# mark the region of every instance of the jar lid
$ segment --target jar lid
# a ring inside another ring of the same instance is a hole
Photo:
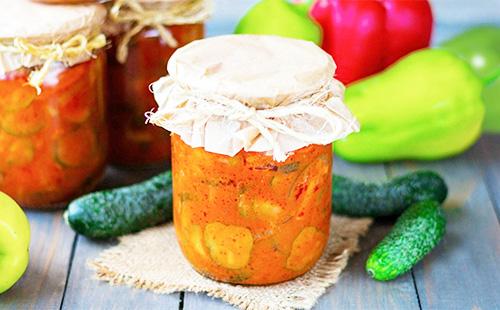
[[[28,0],[0,0],[0,61],[0,75],[22,68],[33,68],[41,65],[41,69],[32,71],[28,79],[28,83],[37,89],[38,93],[50,66],[54,62],[61,62],[68,66],[70,66],[87,61],[92,57],[94,51],[106,46],[106,38],[101,32],[101,27],[105,20],[106,14],[105,8],[99,4],[73,5],[54,5],[35,3]]]
[[[278,161],[283,161],[293,151],[311,144],[328,144],[359,130],[359,124],[343,102],[344,86],[333,78],[336,67],[332,57],[311,42],[274,36],[252,35],[228,35],[196,41],[177,50],[168,61],[169,75],[151,85],[159,108],[157,112],[147,114],[149,121],[181,136],[184,142],[193,147],[203,147],[208,151],[233,156],[242,150],[268,153]]]
[[[33,43],[61,43],[69,37],[75,34],[79,34],[88,35],[93,32],[96,27],[100,27],[103,23],[106,15],[106,11],[104,7],[98,4],[72,5],[52,5],[37,3],[27,0],[0,0],[0,35],[0,40],[4,41],[19,38],[26,39]]]
[[[114,0],[109,11],[110,22],[107,25],[107,29],[110,33],[115,35],[122,32],[117,48],[116,58],[121,64],[126,61],[128,54],[128,46],[133,37],[140,33],[144,28],[148,27],[157,29],[162,39],[170,48],[178,48],[178,42],[169,29],[170,26],[177,25],[196,24],[204,22],[211,15],[213,8],[213,0]]]
[[[217,94],[238,100],[256,108],[267,108],[286,104],[294,100],[297,96],[316,91],[332,79],[336,68],[335,64],[331,56],[314,44],[308,41],[288,39],[272,36],[240,35],[228,35],[196,41],[176,51],[168,63],[168,73],[181,85],[204,92]]]

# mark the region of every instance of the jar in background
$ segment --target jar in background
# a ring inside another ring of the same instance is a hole
[[[105,37],[99,31],[107,13],[101,5],[55,6],[32,3],[26,0],[15,1],[0,0],[0,6],[8,2],[8,9],[0,11],[0,19],[7,22],[7,27],[0,30],[0,58],[7,61],[0,62],[0,150],[0,190],[8,194],[25,207],[36,208],[55,208],[83,193],[92,190],[103,174],[107,151],[107,133],[105,112],[104,75],[106,55],[98,50],[106,45]],[[33,12],[37,12],[37,19],[33,19]]]
[[[229,35],[194,42],[175,52],[168,64],[169,76],[163,77],[152,86],[159,108],[157,112],[148,114],[149,121],[172,132],[172,168],[174,223],[179,244],[185,256],[198,272],[215,280],[233,283],[260,285],[282,282],[303,274],[312,268],[322,254],[329,237],[332,185],[332,142],[358,130],[359,125],[342,101],[344,87],[334,79],[335,64],[329,55],[310,42],[270,36],[240,35]]]
[[[144,114],[156,106],[148,86],[164,73],[167,61],[177,48],[195,40],[203,38],[204,34],[203,22],[208,16],[210,7],[207,0],[190,1],[184,0],[177,1],[159,0],[157,1],[132,1],[140,4],[144,11],[140,15],[129,6],[129,1],[115,1],[110,10],[110,37],[112,41],[112,48],[108,50],[109,126],[110,138],[110,159],[112,163],[122,166],[141,166],[168,165],[170,157],[170,134],[163,129],[146,126]],[[146,21],[152,13],[157,19],[154,23]],[[137,26],[140,21],[145,25]]]

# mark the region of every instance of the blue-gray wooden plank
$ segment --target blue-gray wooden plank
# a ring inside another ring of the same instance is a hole
[[[31,232],[30,261],[28,269],[21,280],[10,290],[0,296],[0,309],[42,309],[46,310],[59,309],[63,296],[70,260],[72,247],[75,235],[64,223],[61,212],[39,212],[31,211],[27,213],[30,222]]]
[[[125,286],[112,286],[107,282],[96,280],[94,271],[89,269],[87,265],[88,260],[97,258],[101,251],[112,246],[113,242],[98,242],[79,236],[70,274],[68,280],[66,292],[62,306],[62,309],[80,310],[95,309],[146,309],[150,310],[161,309],[178,309],[180,304],[180,294],[161,295],[142,290],[130,288]]]
[[[391,165],[390,171],[395,174],[401,174],[416,169],[431,169],[437,171],[445,177],[450,189],[450,195],[444,206],[447,218],[447,232],[441,244],[420,263],[414,269],[415,280],[421,303],[422,309],[500,309],[500,296],[498,292],[500,285],[500,227],[484,181],[482,172],[478,164],[484,159],[479,144],[465,154],[456,158],[433,162],[408,162]],[[496,161],[500,160],[500,153],[496,153]]]
[[[101,242],[95,241],[79,236],[75,245],[75,250],[62,307],[64,309],[150,309],[148,310],[161,309],[175,309],[179,308],[180,300],[180,294],[162,295],[155,294],[141,290],[128,288],[123,286],[111,286],[107,283],[94,279],[94,271],[90,270],[87,265],[88,260],[97,258],[101,251],[111,246],[113,242]],[[101,183],[99,187],[114,187],[138,182],[158,173],[163,169],[130,170],[107,168],[106,177]]]

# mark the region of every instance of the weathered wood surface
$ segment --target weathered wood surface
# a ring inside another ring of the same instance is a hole
[[[78,236],[75,242],[74,253],[74,257],[71,265],[66,292],[62,305],[62,309],[124,309],[125,306],[128,309],[175,309],[179,308],[180,300],[180,294],[162,295],[158,295],[143,291],[132,289],[125,287],[113,287],[103,282],[94,280],[94,272],[87,267],[87,261],[97,257],[101,251],[113,245],[116,241],[99,242]],[[150,169],[143,171],[124,170],[112,169],[110,168],[100,187],[109,187],[120,186],[141,181],[150,177],[161,171],[161,169]]]
[[[500,285],[500,227],[496,210],[500,195],[500,136],[486,136],[467,153],[456,158],[435,162],[405,162],[387,165],[356,165],[337,159],[335,163],[335,171],[340,174],[371,181],[378,181],[416,169],[431,169],[440,172],[446,179],[450,187],[450,197],[445,205],[448,222],[448,232],[441,244],[410,273],[393,282],[383,283],[370,280],[364,272],[364,262],[372,246],[383,237],[390,227],[390,221],[376,223],[362,243],[362,252],[353,257],[338,284],[330,289],[319,301],[316,309],[454,309],[500,309],[500,297],[497,290]],[[87,260],[96,257],[101,250],[111,245],[113,241],[102,243],[78,237],[63,223],[61,212],[42,213],[29,211],[32,230],[31,261],[27,274],[13,289],[0,296],[0,309],[201,309],[231,309],[227,304],[203,295],[187,294],[158,295],[125,287],[113,287],[93,279],[92,272],[86,266]],[[102,187],[135,182],[148,177],[158,171],[137,172],[109,170]]]
[[[488,193],[486,183],[488,179],[483,172],[482,167],[487,167],[494,174],[498,173],[500,158],[500,148],[487,145],[487,150],[481,150],[487,138],[460,157],[437,162],[419,163],[402,163],[391,166],[390,174],[399,174],[418,169],[429,169],[439,172],[446,180],[450,189],[449,197],[444,206],[447,218],[447,232],[440,245],[418,265],[414,269],[415,281],[422,309],[500,309],[500,297],[498,288],[500,284],[500,228],[493,204]]]
[[[30,248],[30,263],[27,271],[21,280],[16,286],[4,294],[0,295],[0,309],[59,309],[64,295],[65,285],[71,259],[72,247],[75,239],[75,235],[72,231],[64,222],[62,216],[62,212],[28,212],[32,236]]]
[[[418,304],[411,272],[395,281],[387,283],[376,282],[367,277],[364,271],[364,267],[365,261],[369,253],[368,249],[372,248],[378,241],[380,241],[390,228],[390,223],[386,222],[376,222],[367,235],[361,242],[361,247],[364,251],[352,257],[347,267],[338,283],[330,289],[319,301],[317,307],[319,309],[366,309],[368,304],[372,309],[396,308],[404,305],[406,309],[418,309]],[[383,165],[358,165],[350,164],[339,159],[335,159],[334,166],[334,173],[347,176],[361,180],[376,182],[381,182],[386,180],[386,173]]]

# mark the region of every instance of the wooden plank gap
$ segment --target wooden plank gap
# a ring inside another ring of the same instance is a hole
[[[415,275],[413,268],[412,267],[411,272],[410,270],[413,282],[415,288],[415,292],[418,303],[420,310],[422,310],[422,306],[420,296],[418,289],[416,280]]]
[[[497,219],[497,221],[500,225],[500,202],[495,194],[495,188],[499,188],[500,186],[496,184],[495,180],[494,179],[488,171],[484,174],[484,180],[486,184],[486,189],[489,197],[494,207],[494,209]]]
[[[180,295],[179,306],[179,310],[183,310],[184,306],[184,297],[185,293],[183,292],[181,292]]]
[[[418,306],[420,310],[422,310],[421,298],[420,297],[419,290],[415,276],[415,274],[413,268],[412,268],[409,273],[411,274],[412,281],[415,294],[417,301]],[[388,180],[391,180],[394,176],[395,174],[392,169],[391,163],[385,163],[384,165],[384,169]]]
[[[498,222],[500,223],[500,135],[484,135],[478,142],[476,148],[479,156],[474,157],[475,164],[480,167],[483,173],[483,177],[489,197],[494,207]]]
[[[63,292],[59,309],[62,310],[68,285],[69,280],[71,273],[74,257],[76,250],[76,246],[78,242],[79,238],[79,234],[75,234],[71,250],[67,271]]]

